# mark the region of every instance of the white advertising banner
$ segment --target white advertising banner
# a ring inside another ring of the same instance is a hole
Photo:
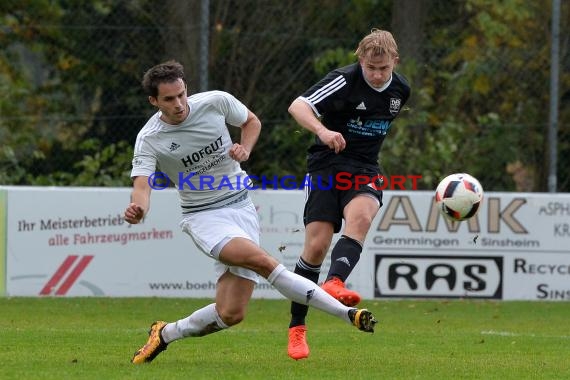
[[[410,191],[387,191],[384,204],[366,239],[361,260],[346,284],[361,293],[364,298],[475,298],[535,300],[570,300],[570,194],[486,193],[483,206],[476,218],[457,224],[448,222],[434,209],[432,192]],[[152,191],[151,210],[142,224],[132,226],[122,220],[122,213],[129,200],[130,188],[78,188],[0,187],[0,216],[5,215],[0,225],[0,235],[4,240],[0,249],[4,264],[5,284],[0,284],[0,292],[9,296],[126,296],[214,297],[215,279],[212,260],[198,250],[191,239],[179,227],[180,214],[176,190]],[[251,193],[260,217],[262,246],[290,269],[294,268],[304,241],[303,213],[304,191],[258,190]],[[280,294],[262,279],[254,294],[255,298],[281,298]],[[328,261],[322,269],[321,281],[328,270]]]
[[[365,294],[370,297],[417,297],[442,298],[451,297],[488,298],[516,300],[570,300],[570,194],[502,193],[486,193],[483,204],[478,214],[470,220],[455,224],[447,221],[439,215],[433,204],[432,194],[423,192],[392,192],[386,198],[381,212],[377,217],[366,239],[364,257],[373,269],[365,273],[361,270],[360,284],[373,278],[373,293]]]

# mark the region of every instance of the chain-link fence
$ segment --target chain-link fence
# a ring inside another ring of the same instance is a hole
[[[420,188],[433,189],[438,179],[452,172],[467,171],[479,178],[487,190],[547,191],[549,161],[548,129],[556,125],[558,191],[570,191],[570,37],[570,4],[563,0],[560,12],[559,116],[551,121],[550,70],[552,41],[558,41],[551,32],[552,0],[497,2],[482,0],[355,1],[331,0],[303,2],[290,0],[236,1],[221,0],[117,1],[102,0],[35,2],[4,0],[0,6],[0,141],[0,184],[101,185],[129,185],[130,158],[136,134],[154,110],[139,87],[143,72],[154,64],[171,58],[182,62],[187,70],[190,92],[217,89],[233,93],[259,116],[265,128],[246,169],[255,174],[304,174],[305,151],[313,137],[296,126],[286,111],[291,101],[331,69],[354,62],[353,53],[359,40],[374,27],[391,30],[398,41],[401,59],[398,69],[412,84],[412,97],[387,138],[379,159],[386,174],[421,174]]]

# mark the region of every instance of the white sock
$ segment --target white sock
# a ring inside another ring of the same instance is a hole
[[[186,337],[200,337],[206,335],[228,328],[228,327],[221,319],[215,308],[215,304],[213,303],[193,312],[190,316],[172,323],[168,323],[162,330],[162,338],[167,343]]]
[[[312,306],[320,310],[341,318],[350,323],[351,323],[348,312],[351,308],[344,305],[319,287],[318,285],[307,279],[286,269],[282,264],[279,264],[267,278],[268,282],[274,286],[279,292],[292,301],[306,305]]]

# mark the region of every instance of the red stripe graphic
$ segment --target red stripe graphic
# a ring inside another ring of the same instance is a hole
[[[49,295],[52,293],[52,289],[57,285],[63,276],[73,264],[78,257],[77,255],[69,255],[64,261],[57,270],[41,291],[39,295]]]
[[[90,262],[93,258],[93,256],[84,256],[79,262],[66,279],[60,287],[55,294],[58,295],[65,295],[69,289],[74,283]]]
[[[74,264],[79,256],[75,255],[70,255],[63,262],[41,291],[39,295],[49,295],[54,293],[54,289]],[[65,295],[93,258],[92,254],[87,256],[83,256],[79,262],[67,276],[64,281],[55,292],[55,295]]]

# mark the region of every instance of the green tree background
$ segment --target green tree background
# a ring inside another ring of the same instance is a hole
[[[291,101],[332,68],[356,61],[353,53],[358,41],[374,27],[392,30],[400,46],[401,63],[397,69],[409,79],[413,91],[409,104],[393,126],[379,157],[385,174],[422,174],[421,188],[434,189],[439,179],[452,172],[465,171],[478,177],[487,191],[547,191],[548,166],[548,127],[552,0],[506,0],[501,2],[485,0],[328,0],[304,2],[289,0],[240,1],[210,0],[208,20],[208,89],[220,89],[233,93],[259,115],[265,127],[255,152],[244,168],[254,175],[304,175],[306,150],[313,137],[295,124],[286,111]],[[0,5],[0,185],[131,186],[129,177],[134,139],[147,118],[154,112],[139,86],[143,71],[163,60],[175,58],[187,67],[191,92],[199,91],[201,1],[101,0],[5,0]],[[558,191],[570,192],[570,3],[562,0],[560,47],[560,110],[558,124]]]

